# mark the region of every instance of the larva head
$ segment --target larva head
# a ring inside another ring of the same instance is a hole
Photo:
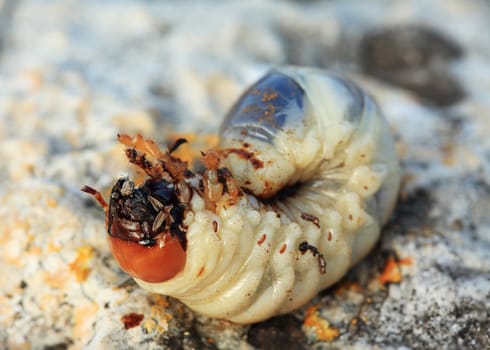
[[[184,214],[184,207],[179,203],[173,185],[163,180],[155,181],[151,179],[147,180],[142,187],[136,188],[133,182],[124,178],[118,180],[112,190],[109,204],[106,208],[106,219],[109,245],[112,253],[122,269],[133,277],[148,282],[162,282],[172,278],[184,268],[186,258],[185,247],[185,235],[181,227]],[[89,188],[84,188],[83,190],[94,195],[104,205],[97,197],[98,192]]]

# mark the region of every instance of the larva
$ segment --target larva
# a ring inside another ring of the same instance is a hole
[[[141,167],[148,175],[145,183],[138,187],[128,178],[119,179],[114,185],[108,206],[98,191],[86,186],[82,190],[94,195],[105,208],[109,242],[113,254],[123,270],[133,276],[139,285],[149,291],[175,297],[202,314],[241,323],[251,323],[289,312],[303,305],[317,293],[340,279],[350,267],[366,255],[378,239],[382,225],[386,222],[396,201],[400,179],[399,168],[389,127],[372,99],[350,81],[324,71],[303,68],[287,67],[270,71],[243,94],[228,113],[220,131],[219,148],[202,153],[203,170],[195,173],[190,171],[186,163],[172,154],[182,141],[178,141],[164,153],[151,141],[138,136],[133,139],[125,135],[118,137],[126,146],[129,161]]]

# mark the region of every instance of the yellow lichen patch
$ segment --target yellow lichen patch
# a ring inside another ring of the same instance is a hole
[[[160,333],[160,329],[156,328],[158,327],[158,324],[156,320],[152,319],[145,319],[142,325],[143,332],[147,334]]]
[[[412,259],[410,258],[399,259],[397,262],[393,256],[389,256],[385,264],[383,272],[378,276],[378,281],[384,285],[390,283],[399,283],[402,279],[402,275],[400,269],[400,265],[412,265]]]
[[[46,272],[43,273],[43,281],[48,285],[53,288],[58,289],[65,289],[66,287],[67,282],[69,281],[70,273],[69,269],[67,267],[63,266],[58,269],[57,270],[50,273]]]
[[[50,208],[56,208],[58,206],[58,202],[56,201],[57,200],[51,197],[49,197],[45,199],[46,206]]]
[[[330,324],[326,319],[321,318],[318,314],[318,306],[310,306],[306,311],[306,316],[304,322],[304,326],[313,329],[315,333],[317,339],[320,340],[329,342],[337,338],[340,334],[339,330],[332,326]]]
[[[93,257],[93,248],[90,246],[81,246],[77,251],[77,256],[73,262],[69,266],[72,272],[75,273],[76,279],[78,282],[82,282],[86,280],[91,271],[89,267],[91,258]]]
[[[167,321],[171,319],[172,317],[172,315],[166,312],[165,308],[159,305],[153,305],[151,308],[151,317],[152,317],[160,321],[165,320],[163,321]]]
[[[146,333],[150,334],[155,333],[160,334],[166,332],[168,329],[168,320],[172,319],[172,315],[166,312],[165,308],[169,305],[165,297],[157,297],[155,299],[156,305],[151,306],[150,317],[143,322],[143,328]]]
[[[59,243],[51,241],[49,241],[47,247],[48,252],[52,252],[53,253],[61,251],[62,247]]]
[[[95,321],[97,312],[99,308],[95,303],[87,301],[87,302],[79,304],[75,307],[73,317],[73,326],[72,331],[74,339],[85,340],[89,339],[93,334],[93,330],[92,326]]]
[[[164,308],[168,307],[168,301],[166,296],[155,294],[152,295],[152,300],[155,305],[158,305]]]
[[[7,263],[15,266],[22,267],[25,263],[25,255],[26,247],[29,243],[29,236],[27,233],[31,227],[27,221],[18,219],[13,219],[9,222],[7,222],[0,232],[0,243],[2,260]]]

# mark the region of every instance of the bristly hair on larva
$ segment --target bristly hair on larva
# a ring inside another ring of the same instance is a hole
[[[175,154],[187,140],[179,138],[162,150],[155,142],[140,136],[118,135],[119,141],[125,145],[127,159],[147,175],[141,184],[124,177],[115,181],[108,204],[97,190],[87,186],[81,190],[94,196],[105,210],[109,247],[120,266],[146,290],[175,297],[196,311],[206,315],[241,323],[257,322],[301,307],[320,291],[336,282],[373,247],[396,202],[400,178],[399,168],[389,127],[373,99],[348,79],[325,71],[296,67],[283,67],[271,71],[246,90],[227,114],[220,130],[218,146],[201,152],[199,169],[190,169],[189,164]]]

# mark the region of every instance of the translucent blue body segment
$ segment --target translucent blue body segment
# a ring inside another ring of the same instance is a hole
[[[292,127],[303,120],[305,114],[304,107],[304,99],[305,95],[304,91],[291,77],[279,72],[272,71],[265,76],[249,88],[234,105],[227,115],[223,124],[229,130],[233,130],[240,135],[253,137],[268,142],[272,142],[276,133],[281,130]]]

